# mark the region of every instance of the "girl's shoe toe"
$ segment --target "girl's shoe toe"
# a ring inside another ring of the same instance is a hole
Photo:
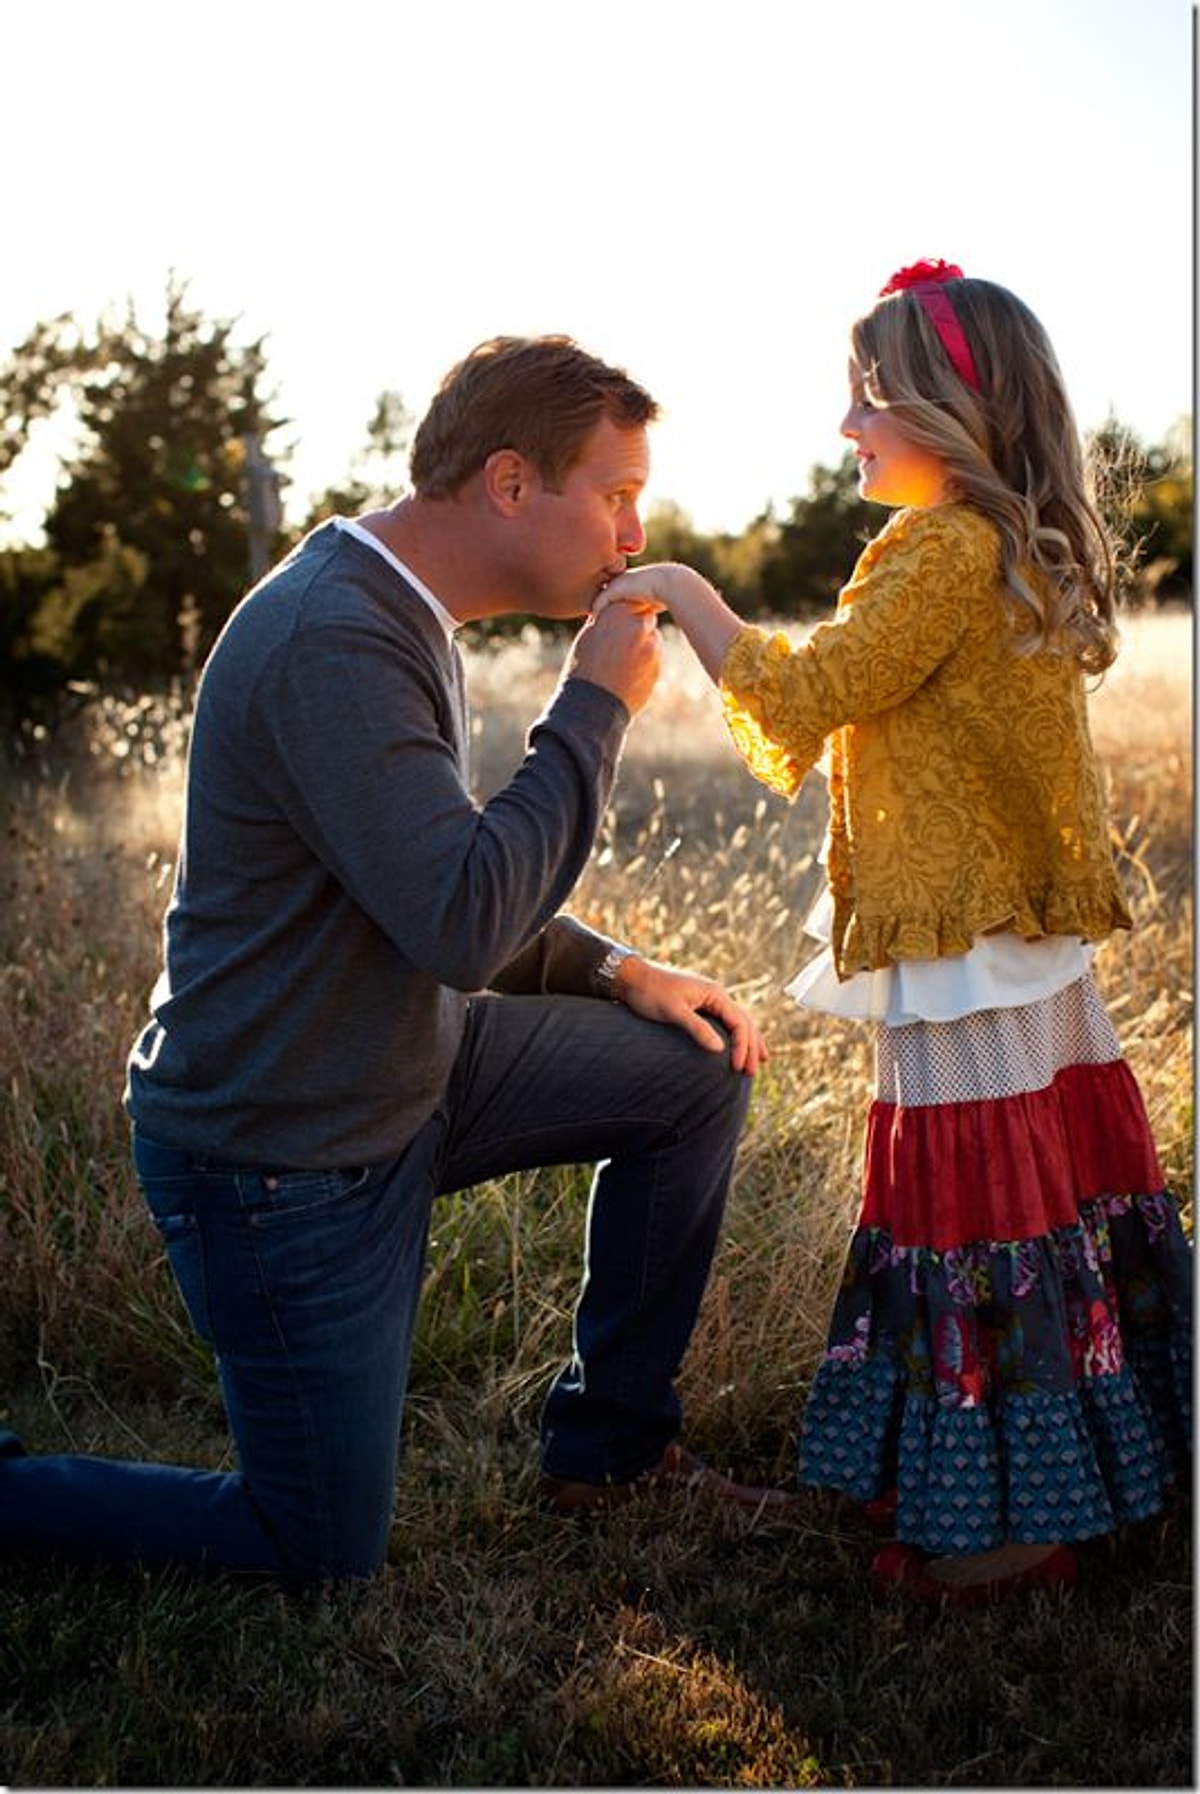
[[[994,1604],[1014,1594],[1036,1587],[1072,1587],[1079,1581],[1079,1567],[1074,1553],[1066,1545],[1057,1545],[1045,1558],[1022,1570],[978,1583],[949,1583],[931,1575],[921,1554],[914,1547],[896,1542],[876,1553],[871,1564],[871,1584],[877,1593],[901,1592],[923,1604],[940,1607],[973,1608]]]
[[[895,1540],[875,1552],[871,1561],[870,1580],[877,1593],[887,1593],[909,1586],[914,1579],[928,1578],[924,1568],[924,1559],[915,1547]]]

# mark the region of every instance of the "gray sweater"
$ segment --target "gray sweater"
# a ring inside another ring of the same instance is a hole
[[[242,1162],[312,1169],[372,1162],[398,1153],[437,1106],[459,1045],[469,994],[487,988],[591,993],[591,977],[609,942],[559,912],[589,858],[630,716],[616,696],[584,679],[565,679],[529,734],[525,759],[507,786],[481,807],[468,792],[467,721],[459,654],[430,608],[378,553],[331,523],[320,527],[233,612],[200,679],[190,746],[183,834],[151,1019],[130,1052],[126,1104],[139,1129],[159,1141]]]

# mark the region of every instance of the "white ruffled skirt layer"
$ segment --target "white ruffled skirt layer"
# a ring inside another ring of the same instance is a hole
[[[982,1010],[1023,1005],[1048,997],[1084,976],[1094,955],[1090,944],[1072,937],[1052,936],[1030,941],[1009,933],[980,936],[967,953],[947,959],[903,961],[879,970],[859,972],[842,981],[837,975],[830,946],[833,901],[826,887],[806,921],[804,932],[822,943],[822,948],[785,988],[805,1008],[846,1018],[898,1026],[917,1021],[950,1021]]]

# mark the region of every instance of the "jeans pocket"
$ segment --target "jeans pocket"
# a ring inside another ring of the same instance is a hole
[[[164,1198],[160,1196],[156,1203],[156,1191],[151,1187],[145,1190],[146,1199],[165,1247],[169,1264],[192,1325],[199,1337],[211,1346],[213,1342],[202,1241],[194,1213],[184,1211],[171,1211],[163,1207]]]
[[[323,1213],[339,1211],[353,1198],[365,1192],[371,1183],[371,1168],[359,1167],[313,1171],[265,1171],[239,1176],[239,1188],[243,1210],[252,1228],[261,1229],[320,1217]]]

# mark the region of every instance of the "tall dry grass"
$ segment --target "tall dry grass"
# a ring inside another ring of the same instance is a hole
[[[0,1327],[0,1371],[11,1386],[38,1365],[49,1386],[86,1376],[144,1391],[202,1371],[129,1174],[120,1092],[124,1059],[157,972],[159,930],[176,854],[187,711],[175,705],[106,706],[90,714],[66,751],[32,752],[8,774],[4,795],[8,856],[0,919],[0,1090],[0,1241],[12,1275]],[[711,685],[677,636],[669,632],[665,674],[651,703],[634,724],[602,839],[574,900],[582,917],[660,959],[693,965],[724,980],[763,1017],[773,1049],[743,1142],[729,1227],[687,1374],[698,1424],[753,1435],[769,1384],[788,1412],[820,1346],[830,1288],[854,1210],[871,1047],[865,1031],[798,1011],[781,992],[802,953],[802,919],[817,886],[824,797],[814,779],[794,807],[762,792],[734,759]],[[1145,1094],[1171,1183],[1186,1195],[1192,1185],[1192,819],[1190,615],[1130,618],[1123,655],[1093,698],[1093,729],[1110,785],[1114,833],[1137,927],[1102,947],[1097,971]],[[565,1175],[516,1179],[446,1205],[436,1230],[429,1291],[435,1310],[420,1350],[433,1366],[473,1350],[475,1300],[487,1304],[494,1346],[506,1340],[504,1390],[532,1388],[560,1349],[576,1269],[552,1221],[561,1208],[564,1236],[576,1230],[578,1179]],[[520,756],[525,726],[554,687],[563,644],[534,632],[471,652],[475,782],[483,794],[503,783]]]
[[[872,1613],[861,1589],[862,1546],[820,1501],[794,1539],[708,1528],[667,1538],[647,1522],[580,1535],[550,1529],[533,1502],[537,1406],[570,1336],[586,1170],[505,1178],[439,1205],[422,1308],[391,1564],[378,1586],[295,1614],[270,1594],[202,1593],[170,1577],[115,1588],[102,1574],[31,1572],[0,1584],[0,1781],[46,1785],[376,1785],[856,1785],[1169,1785],[1190,1756],[1187,1522],[1169,1518],[1111,1560],[1076,1607],[922,1630],[905,1615]],[[31,1446],[226,1464],[229,1451],[210,1363],[190,1335],[130,1174],[120,1095],[125,1053],[144,1016],[176,849],[186,708],[179,704],[94,711],[66,744],[28,746],[3,777],[6,861],[0,896],[0,1422],[18,1426]],[[759,1009],[773,1046],[743,1139],[722,1247],[682,1380],[691,1440],[722,1464],[784,1482],[791,1476],[796,1427],[855,1207],[871,1048],[863,1032],[795,1010],[781,991],[798,958],[824,816],[816,788],[790,808],[751,782],[727,745],[714,693],[682,644],[670,635],[663,682],[632,730],[603,838],[576,896],[580,915],[654,956],[713,972]],[[1148,1103],[1169,1179],[1189,1204],[1193,1178],[1191,617],[1131,618],[1123,656],[1095,696],[1092,714],[1136,929],[1102,948],[1097,970]],[[493,790],[517,763],[525,726],[553,687],[563,647],[533,633],[470,653],[478,787]],[[946,1708],[951,1679],[974,1717]],[[171,1683],[191,1690],[183,1716]],[[130,1641],[112,1661],[113,1628]]]

